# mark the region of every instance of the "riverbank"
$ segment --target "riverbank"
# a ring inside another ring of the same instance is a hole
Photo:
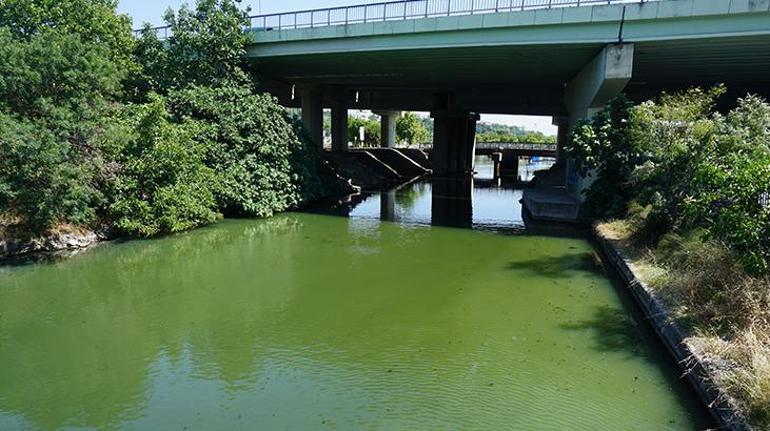
[[[687,369],[687,376],[715,418],[728,430],[767,429],[770,391],[770,351],[762,313],[757,313],[744,322],[724,310],[710,310],[730,322],[730,328],[719,331],[715,324],[716,317],[707,318],[699,313],[704,308],[712,308],[709,300],[702,299],[709,295],[710,287],[693,276],[692,271],[710,273],[710,283],[735,296],[731,305],[733,314],[747,312],[736,308],[745,307],[744,301],[755,301],[745,297],[746,292],[740,292],[747,280],[737,281],[732,273],[734,267],[726,268],[727,262],[712,262],[711,267],[701,264],[697,251],[683,246],[679,247],[689,265],[667,256],[659,249],[642,247],[633,241],[631,228],[625,220],[595,224],[594,234],[607,256],[609,264],[619,273],[651,323],[678,362]],[[714,250],[708,250],[704,255],[715,256]]]
[[[91,227],[68,224],[59,225],[40,234],[34,234],[18,226],[18,220],[4,216],[0,221],[0,262],[34,256],[42,256],[81,251],[103,241],[120,238],[120,235],[105,228],[95,229]],[[302,207],[311,206],[320,201],[344,200],[350,196],[361,192],[362,188],[383,190],[403,180],[394,170],[392,174],[387,173],[388,165],[378,160],[375,162],[381,165],[381,170],[374,169],[371,163],[358,161],[356,157],[336,157],[329,155],[322,161],[319,170],[322,174],[322,180],[335,185],[327,188],[333,193],[306,203]],[[193,226],[190,230],[207,225]],[[214,223],[223,218],[219,216]]]

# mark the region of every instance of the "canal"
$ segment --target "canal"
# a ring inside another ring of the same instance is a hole
[[[630,302],[598,265],[593,248],[580,232],[559,232],[524,224],[519,203],[520,191],[480,181],[419,181],[388,192],[367,193],[339,205],[262,220],[227,220],[217,225],[162,239],[104,244],[68,259],[49,263],[0,267],[0,430],[97,429],[208,430],[265,429],[456,429],[693,430],[709,426],[701,407]]]

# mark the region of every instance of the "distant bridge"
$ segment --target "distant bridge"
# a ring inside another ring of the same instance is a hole
[[[518,143],[477,143],[475,146],[475,155],[485,155],[490,156],[495,153],[503,153],[514,154],[518,156],[525,156],[530,157],[534,156],[549,157],[557,157],[558,148],[557,144],[526,143],[516,142]],[[417,147],[425,152],[431,152],[433,148],[433,144],[422,144]]]

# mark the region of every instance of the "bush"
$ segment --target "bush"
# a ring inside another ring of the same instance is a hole
[[[169,122],[164,101],[158,96],[152,96],[149,104],[136,106],[128,110],[131,134],[126,146],[120,157],[121,168],[114,185],[115,196],[110,208],[110,214],[115,226],[124,233],[136,236],[149,236],[182,231],[214,221],[217,217],[214,193],[216,186],[216,175],[204,162],[205,148],[193,139],[199,128],[193,123],[174,124]]]
[[[684,232],[698,228],[706,229],[706,239],[720,241],[736,254],[748,272],[758,274],[770,271],[770,133],[770,105],[760,98],[749,96],[738,101],[738,106],[725,116],[713,110],[717,99],[727,91],[721,85],[708,90],[693,89],[673,94],[664,94],[656,101],[633,106],[618,98],[593,119],[578,126],[566,150],[583,175],[596,174],[596,181],[586,192],[586,206],[591,216],[598,218],[633,217],[637,238],[654,244],[668,232]]]
[[[171,108],[178,122],[190,118],[198,121],[201,127],[195,138],[199,145],[205,148],[205,160],[208,166],[215,171],[220,179],[216,193],[219,207],[228,215],[265,217],[298,205],[303,201],[300,194],[302,178],[290,161],[296,153],[305,150],[289,120],[285,110],[275,102],[271,96],[255,94],[249,86],[228,85],[214,88],[193,86],[171,94]]]
[[[56,223],[66,223],[85,224],[94,220],[94,207],[101,201],[101,195],[92,182],[94,176],[93,165],[84,162],[84,157],[69,144],[39,122],[16,119],[8,115],[0,113],[0,208],[20,217],[23,225],[35,233],[40,233]]]
[[[597,179],[586,192],[586,201],[584,209],[588,216],[598,218],[623,216],[628,203],[634,194],[628,183],[634,166],[642,160],[643,145],[639,141],[631,139],[629,125],[631,103],[623,96],[616,98],[592,119],[581,122],[574,129],[570,141],[564,148],[566,154],[574,163],[577,170],[584,176],[594,175]]]

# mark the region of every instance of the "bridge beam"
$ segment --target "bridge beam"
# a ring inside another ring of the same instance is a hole
[[[381,143],[382,147],[393,148],[396,146],[397,136],[396,126],[398,117],[400,117],[401,113],[400,111],[375,111],[374,113],[381,117]]]
[[[480,117],[478,113],[455,110],[433,111],[431,115],[434,120],[434,137],[432,159],[433,173],[440,175],[456,175],[461,174],[472,175],[474,167],[476,124]]]
[[[301,90],[300,96],[301,100],[302,120],[305,130],[308,134],[311,140],[319,149],[323,149],[323,117],[322,94],[318,91],[308,87]]]

